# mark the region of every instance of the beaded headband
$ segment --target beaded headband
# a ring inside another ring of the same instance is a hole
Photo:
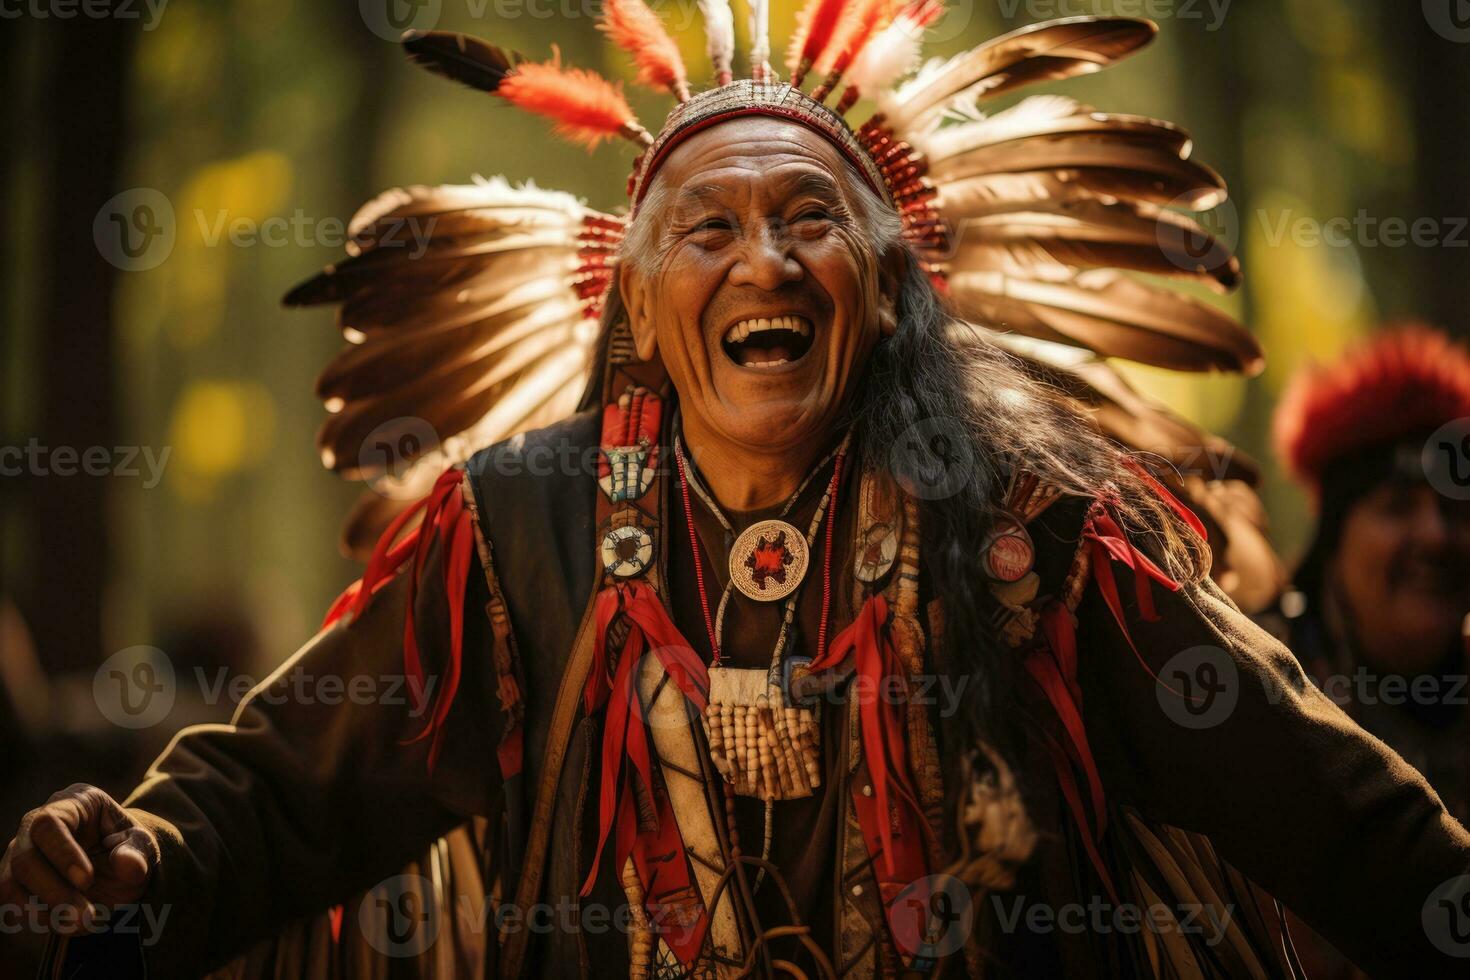
[[[654,176],[674,148],[692,135],[725,121],[751,116],[765,116],[794,122],[826,138],[842,155],[875,194],[893,204],[893,198],[881,172],[842,118],[826,106],[787,84],[761,82],[748,78],[701,93],[678,105],[669,115],[662,130],[647,151],[637,159],[630,181],[630,199],[635,211],[650,187]]]

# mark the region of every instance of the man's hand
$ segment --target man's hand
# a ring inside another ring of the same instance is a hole
[[[24,905],[36,899],[50,910],[69,905],[77,911],[73,923],[85,915],[90,903],[112,906],[138,901],[159,859],[159,848],[152,834],[129,815],[110,795],[92,785],[76,784],[52,796],[45,805],[26,814],[0,862],[0,905]]]

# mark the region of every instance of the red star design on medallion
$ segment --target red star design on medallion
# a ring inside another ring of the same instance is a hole
[[[759,537],[754,550],[745,560],[746,567],[751,569],[753,578],[759,588],[764,589],[768,578],[783,584],[786,576],[786,567],[794,560],[785,543],[786,533],[781,530],[773,541],[768,541],[763,535]]]

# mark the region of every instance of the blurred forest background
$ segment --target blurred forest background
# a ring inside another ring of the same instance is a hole
[[[0,446],[87,447],[137,447],[166,463],[155,480],[140,452],[133,476],[6,475],[0,483],[0,640],[11,698],[0,756],[3,824],[59,786],[85,778],[122,791],[160,741],[191,718],[228,716],[229,703],[180,708],[123,745],[99,716],[91,688],[98,663],[139,644],[163,649],[175,665],[263,675],[312,633],[329,602],[358,572],[337,550],[338,525],[356,491],[322,468],[312,441],[324,412],[312,393],[314,376],[341,343],[328,311],[283,312],[278,300],[288,287],[341,255],[341,224],[362,201],[395,184],[456,182],[494,173],[573,191],[603,209],[619,208],[632,151],[620,145],[589,153],[551,139],[543,123],[409,66],[393,40],[402,24],[472,32],[539,57],[557,42],[565,60],[629,80],[627,61],[599,41],[595,0],[190,0],[112,2],[111,16],[92,19],[64,0],[29,0],[6,10],[0,45],[4,75],[0,308]],[[1470,182],[1464,173],[1470,114],[1470,28],[1450,19],[1455,3],[1349,0],[958,0],[934,32],[933,52],[951,53],[1033,20],[1087,12],[1150,15],[1162,26],[1158,43],[1111,71],[1055,87],[1101,108],[1160,116],[1193,130],[1199,157],[1224,173],[1233,201],[1209,219],[1242,252],[1247,285],[1226,302],[1262,339],[1270,367],[1252,381],[1131,372],[1145,388],[1267,464],[1266,496],[1280,548],[1289,558],[1306,540],[1309,510],[1269,460],[1268,415],[1286,377],[1308,357],[1325,357],[1388,320],[1417,317],[1464,335],[1470,306]],[[129,272],[99,251],[93,227],[110,198],[156,190],[173,212],[172,253],[152,267]],[[695,80],[704,79],[703,39],[694,0],[654,3],[680,35]],[[1373,222],[1435,220],[1439,246],[1387,242],[1360,218]],[[1289,229],[1340,218],[1358,222],[1345,241],[1316,243]],[[225,228],[275,219],[280,236],[232,243]],[[775,0],[771,28],[779,49],[795,16],[795,2]],[[629,88],[645,120],[661,120],[667,100]],[[24,753],[43,736],[49,761],[37,772]]]

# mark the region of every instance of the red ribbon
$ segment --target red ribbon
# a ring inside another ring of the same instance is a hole
[[[879,825],[877,837],[883,849],[886,871],[895,875],[899,863],[912,864],[907,858],[917,855],[921,864],[923,840],[931,835],[908,770],[903,705],[883,695],[883,686],[889,677],[905,678],[905,671],[889,635],[889,609],[885,596],[876,593],[866,601],[855,620],[833,639],[832,647],[808,666],[812,673],[834,668],[852,656],[857,678],[861,680],[859,715],[863,751],[873,786]],[[886,818],[891,813],[890,792],[902,805],[896,812],[901,838],[897,846],[908,852],[896,861],[893,820]]]
[[[702,713],[708,701],[708,669],[677,629],[652,587],[637,583],[608,586],[598,596],[594,612],[596,629],[592,669],[584,691],[584,707],[589,715],[605,707],[599,800],[599,836],[594,859],[580,894],[587,896],[592,890],[608,840],[612,838],[615,864],[620,869],[631,854],[644,884],[648,911],[661,937],[684,963],[694,962],[709,922],[692,881],[679,828],[666,794],[654,792],[653,756],[637,680],[645,652],[651,652],[688,702]],[[629,620],[629,632],[613,665],[607,645],[607,631],[619,614]],[[654,825],[640,832],[633,779],[638,779],[647,797],[654,802]]]
[[[1107,827],[1107,810],[1100,776],[1088,742],[1082,716],[1082,697],[1078,682],[1075,626],[1070,612],[1062,603],[1053,601],[1042,613],[1041,623],[1046,642],[1032,650],[1024,665],[1052,706],[1067,738],[1062,745],[1047,736],[1046,746],[1052,758],[1062,795],[1079,829],[1088,856],[1110,893],[1113,889],[1111,878],[1096,847]],[[1158,683],[1163,683],[1141,657],[1128,628],[1112,563],[1119,563],[1132,570],[1139,615],[1149,623],[1159,619],[1151,591],[1154,582],[1173,592],[1181,586],[1145,554],[1134,547],[1106,499],[1098,499],[1090,509],[1082,533],[1100,594],[1139,663]],[[1126,464],[1192,529],[1202,537],[1206,534],[1200,520],[1141,466],[1129,459]],[[1074,773],[1078,769],[1085,778],[1096,825],[1089,819]]]
[[[1099,501],[1093,505],[1083,529],[1083,537],[1091,550],[1093,574],[1104,601],[1138,662],[1155,681],[1174,693],[1179,693],[1160,679],[1143,658],[1132,638],[1124,614],[1119,590],[1110,562],[1116,561],[1132,570],[1139,615],[1145,622],[1156,622],[1159,618],[1152,596],[1151,583],[1157,583],[1173,593],[1182,587],[1147,556],[1133,546],[1105,501]],[[1170,505],[1189,517],[1191,526],[1200,527],[1198,519],[1154,481]]]
[[[1052,706],[1068,739],[1063,745],[1046,735],[1044,743],[1051,757],[1063,798],[1077,825],[1088,857],[1111,894],[1113,887],[1110,875],[1096,846],[1106,829],[1107,809],[1101,780],[1087,737],[1081,711],[1082,700],[1076,672],[1077,664],[1075,629],[1070,613],[1062,603],[1054,601],[1042,612],[1041,623],[1047,642],[1033,649],[1025,661],[1025,667]],[[1089,818],[1074,773],[1080,769],[1086,780],[1095,821]]]
[[[453,467],[439,476],[430,493],[396,518],[379,539],[362,578],[349,587],[333,603],[323,623],[324,629],[343,619],[354,622],[367,607],[374,595],[391,581],[412,555],[414,572],[409,580],[404,632],[405,671],[417,711],[424,711],[427,702],[425,674],[419,653],[414,616],[417,587],[436,536],[443,542],[440,559],[448,608],[450,648],[442,682],[423,730],[403,744],[412,744],[429,737],[428,767],[432,772],[442,748],[443,726],[460,681],[463,651],[464,602],[473,547],[472,520],[460,490],[463,472]],[[406,525],[421,515],[419,526],[398,541]]]

